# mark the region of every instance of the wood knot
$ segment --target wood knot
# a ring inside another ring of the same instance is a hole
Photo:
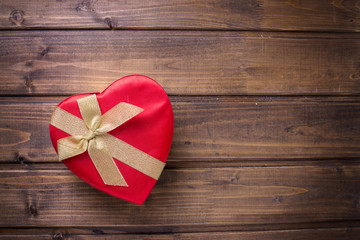
[[[33,84],[32,73],[28,73],[25,77],[24,75],[24,80],[25,86],[29,91],[32,90],[33,86]]]
[[[35,217],[39,216],[38,215],[38,211],[35,205],[30,205],[29,208],[29,214]]]
[[[104,20],[105,24],[107,24],[110,29],[115,29],[116,28],[116,24],[114,22],[111,18],[105,18]]]
[[[41,51],[40,55],[43,57],[44,56],[49,52],[50,48],[48,47],[47,47]]]
[[[17,153],[15,158],[15,162],[22,164],[24,164],[24,160],[25,161],[27,160],[19,153]]]
[[[283,199],[282,200],[282,196],[276,195],[275,195],[273,199],[274,202],[277,203],[281,203]]]
[[[314,135],[315,126],[311,125],[304,125],[294,126],[286,127],[284,130],[285,132],[297,135],[306,136],[310,136]]]
[[[230,178],[230,182],[233,183],[238,183],[240,179],[241,178],[237,175],[235,176]]]
[[[10,15],[11,15],[10,18],[9,18],[12,23],[16,25],[21,25],[21,24],[24,20],[24,12],[21,10],[13,10]]]
[[[360,72],[357,72],[353,74],[349,77],[353,80],[360,80]]]
[[[64,239],[62,234],[61,233],[57,233],[53,235],[52,239],[55,240],[63,240]]]

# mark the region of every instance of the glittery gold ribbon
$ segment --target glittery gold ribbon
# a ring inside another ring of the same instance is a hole
[[[118,160],[156,180],[158,179],[165,165],[163,162],[153,157],[107,133],[116,128],[137,115],[143,111],[143,109],[125,102],[121,102],[102,115],[97,99],[95,94],[77,100],[83,120],[73,115],[58,107],[54,110],[50,123],[57,128],[67,133],[71,136],[60,139],[57,142],[58,155],[60,161],[64,160],[83,153],[87,151],[103,181],[107,185],[122,186],[127,187],[128,185],[118,168],[113,158]]]

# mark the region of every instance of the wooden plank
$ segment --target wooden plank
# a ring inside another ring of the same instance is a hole
[[[184,226],[196,226],[199,232],[203,226],[224,226],[239,225],[325,222],[360,220],[359,190],[360,186],[360,161],[329,161],[327,166],[308,165],[303,167],[300,162],[298,166],[268,167],[197,168],[189,169],[166,169],[145,204],[140,206],[112,197],[89,186],[59,164],[59,169],[52,165],[46,170],[46,164],[17,165],[15,169],[1,163],[0,180],[0,196],[2,200],[1,209],[0,227],[85,227],[98,226],[109,227],[146,226],[154,231],[165,231]]]
[[[170,95],[339,95],[360,94],[360,74],[359,70],[360,58],[360,34],[325,34],[251,32],[222,32],[154,31],[2,31],[0,37],[0,95],[64,95],[100,91],[120,77],[131,74],[142,74],[150,76],[159,82]]]
[[[283,239],[302,240],[307,239],[328,240],[339,240],[337,239],[348,240],[352,239],[357,240],[360,233],[360,228],[332,228],[330,229],[306,229],[288,230],[266,231],[244,232],[235,231],[233,232],[214,232],[192,233],[157,234],[106,234],[99,231],[86,236],[86,234],[52,233],[43,234],[35,233],[31,235],[20,235],[16,229],[16,234],[0,235],[0,239],[31,239],[46,240],[50,239],[59,240],[64,238],[68,240],[77,239],[105,239],[109,240],[113,239],[116,240],[120,239],[139,240],[147,239],[151,240],[158,239],[174,239],[191,240],[195,239],[200,240],[234,239],[241,240],[241,239],[252,240],[264,239],[271,240]],[[40,230],[42,229],[34,229],[35,232]]]
[[[89,0],[67,1],[63,0],[53,1],[36,0],[31,2],[24,0],[2,0],[0,6],[0,29],[32,29],[36,28],[49,29],[139,29],[225,29],[248,30],[281,30],[332,31],[359,31],[360,25],[358,6],[356,0],[339,1],[323,0],[314,1],[310,0],[299,1],[295,0],[286,1],[268,0],[252,0],[244,1],[222,0],[179,0],[174,3],[158,0],[152,0],[144,2],[140,0],[124,1],[100,0]]]
[[[220,97],[171,97],[175,120],[175,129],[173,143],[169,159],[180,160],[198,160],[265,159],[291,159],[352,158],[360,156],[360,97]],[[18,97],[16,98],[0,98],[0,160],[8,162],[35,162],[40,161],[45,162],[56,161],[56,156],[50,142],[48,130],[49,119],[56,105],[64,99],[63,97]]]
[[[299,231],[297,232],[318,230],[337,231],[341,229],[346,229],[346,233],[357,232],[360,226],[360,221],[356,220],[350,221],[345,221],[317,222],[299,223],[263,224],[241,225],[235,225],[231,224],[223,225],[202,224],[200,228],[199,225],[179,225],[175,227],[170,227],[167,225],[162,226],[160,225],[137,225],[115,226],[98,226],[80,227],[76,226],[68,227],[0,227],[0,236],[10,236],[14,235],[27,236],[48,236],[50,235],[56,239],[55,236],[61,236],[65,237],[76,236],[88,236],[90,237],[94,235],[104,236],[121,235],[125,237],[126,235],[133,236],[136,234],[144,234],[149,233],[154,234],[178,233],[176,234],[189,233],[201,233],[232,232],[236,231],[258,233],[265,232],[275,232],[279,233],[284,232]],[[59,164],[55,165],[60,169]],[[37,164],[37,168],[41,165]]]

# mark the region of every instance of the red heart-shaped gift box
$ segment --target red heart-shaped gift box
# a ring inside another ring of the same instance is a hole
[[[130,75],[117,80],[101,93],[95,93],[101,112],[101,114],[104,114],[118,104],[122,102],[128,103],[134,105],[143,109],[143,111],[113,130],[108,133],[119,139],[158,160],[165,163],[169,153],[173,136],[174,122],[171,104],[167,95],[161,86],[156,82],[148,77],[140,75]],[[88,153],[89,152],[85,152],[76,156],[63,160],[64,164],[75,174],[80,178],[92,186],[104,192],[119,198],[138,204],[142,204],[146,199],[153,188],[157,180],[144,174],[122,162],[121,159],[114,159],[117,167],[129,186],[114,186],[105,184],[94,165]],[[94,93],[86,93],[72,96],[61,102],[57,107],[81,119],[83,118],[78,105],[78,100]],[[57,153],[58,151],[58,140],[69,136],[70,135],[50,124],[50,133],[51,141]]]

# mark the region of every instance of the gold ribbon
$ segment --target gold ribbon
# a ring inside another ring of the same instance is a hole
[[[127,187],[128,185],[118,168],[113,158],[118,160],[156,180],[158,179],[165,165],[165,163],[153,157],[107,133],[144,111],[142,108],[123,102],[121,102],[102,115],[97,99],[95,94],[77,100],[83,120],[73,115],[58,107],[55,110],[49,123],[72,136],[59,139],[57,142],[58,155],[60,161],[64,160],[83,153],[87,151],[103,181],[107,185],[122,186]]]

